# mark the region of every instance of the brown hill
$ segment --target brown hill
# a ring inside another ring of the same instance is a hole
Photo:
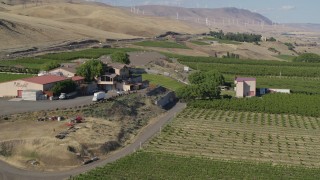
[[[1,5],[9,11],[0,12],[0,16],[3,23],[0,27],[0,39],[6,40],[7,44],[1,43],[0,49],[7,49],[28,46],[34,46],[57,43],[66,41],[90,38],[101,40],[110,39],[123,39],[141,37],[152,37],[168,31],[174,31],[184,33],[204,32],[205,29],[194,28],[186,23],[159,17],[151,17],[136,15],[125,10],[95,3],[51,3],[47,4],[22,6],[20,5],[13,6]]]
[[[81,4],[61,3],[56,4],[50,4],[46,5],[14,10],[12,13],[28,16],[43,18],[57,21],[74,23],[78,24],[82,24],[91,27],[106,31],[114,32],[138,36],[148,37],[156,35],[165,32],[169,30],[174,31],[185,33],[189,33],[200,32],[200,31],[195,30],[185,23],[171,20],[164,18],[156,17],[140,16],[118,8],[107,6],[103,6],[92,4]]]

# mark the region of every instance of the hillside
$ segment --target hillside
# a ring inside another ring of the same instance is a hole
[[[214,21],[217,23],[223,23],[225,20],[225,24],[248,23],[252,23],[253,20],[256,23],[264,22],[267,25],[271,25],[272,21],[266,17],[265,17],[260,14],[251,12],[251,11],[243,9],[231,8],[218,8],[214,9],[200,8],[194,8],[172,7],[168,6],[150,5],[140,6],[136,7],[141,11],[145,11],[143,12],[148,15],[164,17],[177,18],[177,12],[179,17],[178,18],[182,20],[197,21],[205,22],[206,18],[214,23]]]
[[[168,19],[161,17],[148,17],[133,14],[125,10],[96,3],[44,3],[41,5],[27,5],[25,8],[21,5],[11,6],[0,3],[0,7],[5,10],[0,11],[1,22],[0,27],[0,39],[5,39],[8,44],[1,44],[0,49],[6,49],[29,46],[34,46],[58,43],[67,41],[91,38],[103,41],[106,39],[124,39],[140,37],[152,37],[170,30],[183,33],[191,33],[204,32],[205,28],[193,28],[186,23]]]
[[[202,8],[189,8],[177,7],[154,5],[148,5],[144,6],[140,6],[136,7],[136,11],[142,12],[147,15],[154,16],[167,17],[173,19],[178,19],[185,22],[191,23],[195,25],[199,25],[206,26],[210,29],[222,29],[226,31],[239,32],[262,32],[266,33],[271,29],[275,30],[272,25],[272,21],[266,17],[260,14],[252,12],[248,10],[235,8],[218,8],[214,9]],[[275,31],[282,31],[284,30],[279,28]],[[131,7],[129,10],[132,11]]]

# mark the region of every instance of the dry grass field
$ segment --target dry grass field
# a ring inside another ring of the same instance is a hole
[[[146,149],[149,151],[156,151],[168,152],[180,155],[186,155],[208,157],[213,159],[224,160],[261,162],[284,165],[300,165],[308,167],[320,167],[320,160],[318,155],[320,151],[319,138],[320,118],[306,117],[291,115],[285,115],[261,113],[240,112],[217,110],[209,110],[188,108],[178,115],[176,119],[163,130],[160,135],[152,140]]]
[[[201,32],[205,29],[199,28],[193,28],[184,22],[172,20],[165,18],[143,16],[134,14],[122,9],[109,6],[104,6],[92,3],[49,3],[38,6],[32,5],[25,7],[21,5],[10,6],[0,5],[3,10],[0,11],[1,21],[5,24],[4,28],[0,28],[0,39],[5,40],[6,44],[1,43],[0,49],[23,48],[38,46],[47,46],[67,41],[91,38],[100,40],[104,42],[107,39],[124,39],[140,37],[151,37],[169,31],[173,31],[185,33],[192,33]]]

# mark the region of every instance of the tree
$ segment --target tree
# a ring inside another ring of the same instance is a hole
[[[75,91],[77,86],[76,83],[71,80],[64,80],[66,81],[62,81],[55,84],[51,90],[55,96],[56,95],[57,95],[61,93],[69,93]]]
[[[188,78],[190,83],[193,84],[199,84],[204,83],[206,76],[207,75],[203,72],[199,71],[199,72],[192,73]]]
[[[220,90],[219,85],[223,85],[225,82],[224,78],[221,73],[220,73],[216,71],[210,71],[206,72],[196,72],[190,75],[189,78],[191,85],[178,89],[176,93],[179,98],[189,101],[189,100],[200,99],[205,99],[209,98],[210,99],[219,98],[220,96]]]
[[[267,41],[274,42],[277,40],[273,37],[271,37],[267,39]]]
[[[85,81],[89,82],[94,80],[95,78],[96,77],[101,76],[103,73],[104,68],[103,67],[103,63],[101,61],[97,60],[89,60],[77,68],[76,73],[81,76],[85,78]]]
[[[130,64],[129,55],[127,53],[119,51],[112,53],[111,56],[112,61],[115,62],[126,64]]]
[[[320,56],[318,54],[310,53],[305,53],[300,55],[293,60],[296,62],[304,62],[319,63],[320,61]]]

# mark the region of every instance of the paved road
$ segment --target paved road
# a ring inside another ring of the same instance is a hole
[[[2,99],[0,101],[0,115],[5,115],[10,114],[21,113],[31,111],[47,110],[52,109],[68,107],[73,107],[79,105],[83,105],[92,103],[92,96],[81,96],[83,97],[78,97],[73,99],[65,100],[57,100],[51,101],[47,100],[34,102],[32,101],[10,101]]]
[[[38,172],[30,171],[19,169],[9,165],[4,162],[0,161],[0,179],[3,180],[44,180],[42,179],[49,180],[55,180],[64,179],[84,172],[92,169],[96,167],[101,166],[114,161],[123,157],[135,151],[140,148],[143,143],[147,141],[157,133],[160,129],[163,126],[169,121],[178,113],[183,110],[187,105],[183,103],[177,103],[173,108],[160,117],[154,122],[145,127],[137,136],[134,141],[130,144],[119,150],[110,154],[108,158],[104,160],[100,160],[94,163],[79,167],[75,169],[67,171],[55,172]]]

